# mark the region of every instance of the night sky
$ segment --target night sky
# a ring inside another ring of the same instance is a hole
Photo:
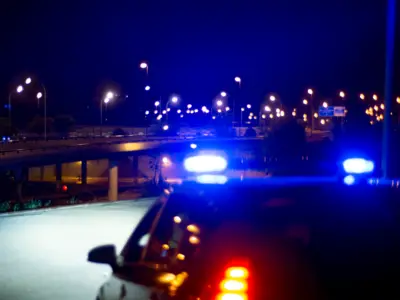
[[[335,95],[340,88],[354,94],[362,91],[383,93],[386,0],[346,0],[302,1],[298,0],[262,1],[153,1],[147,0],[115,1],[40,1],[2,0],[0,6],[0,93],[2,101],[6,104],[8,92],[28,75],[45,84],[48,90],[49,114],[72,113],[80,123],[98,123],[98,101],[108,87],[117,89],[121,95],[128,95],[110,106],[110,123],[134,124],[139,118],[139,109],[149,108],[158,97],[166,98],[172,93],[180,94],[185,103],[209,104],[214,96],[222,90],[236,94],[233,78],[240,75],[242,82],[241,101],[258,104],[268,92],[278,93],[284,104],[291,105],[300,102],[307,86],[315,88],[321,97]],[[31,91],[15,100],[17,107],[36,101]],[[149,79],[138,67],[142,60],[148,61],[150,68]],[[152,87],[151,94],[146,97],[143,90],[146,79]]]

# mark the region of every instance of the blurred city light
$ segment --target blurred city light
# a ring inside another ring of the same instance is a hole
[[[269,98],[270,101],[274,102],[276,99],[277,98],[273,95],[272,94]]]
[[[154,114],[158,114],[158,110],[154,110]]]
[[[105,98],[104,101],[105,104],[108,104],[110,102],[110,98]]]
[[[206,106],[202,106],[201,110],[203,111],[201,112],[206,112],[207,111],[207,107]]]
[[[167,111],[167,112],[171,112],[169,111],[171,110],[168,106]]]
[[[312,89],[308,89],[307,92],[309,95],[313,95],[313,90]]]
[[[156,106],[156,107],[160,105],[160,101],[155,101],[154,105]]]
[[[227,106],[226,108],[225,106],[225,110],[228,112],[230,109],[231,108]]]
[[[147,85],[145,88],[146,91],[149,91],[150,90],[150,86]]]
[[[148,64],[144,62],[140,63],[140,68],[143,69],[147,69],[148,68]]]
[[[188,104],[187,107],[188,109],[192,108],[192,104]]]
[[[307,105],[308,104],[308,100],[306,99],[304,99],[303,102],[304,105]]]
[[[223,111],[220,109],[218,109],[217,112],[220,113]]]
[[[29,85],[27,84],[29,84],[33,81],[32,80],[29,76],[27,79],[26,77],[25,84]]]
[[[181,113],[180,118],[183,118],[185,116],[182,114]]]
[[[241,110],[242,112],[245,111],[245,108],[242,107]],[[400,101],[400,98],[399,99]],[[400,103],[400,102],[399,101],[399,103]]]
[[[113,99],[114,95],[114,93],[110,91],[108,93],[107,91],[106,98],[111,99]]]
[[[314,118],[318,118],[318,113],[314,113],[313,117],[314,115]]]
[[[249,109],[251,109],[251,104],[247,104],[246,108],[247,107]]]
[[[280,112],[280,108],[276,108],[276,112],[279,113]]]
[[[169,129],[169,125],[164,125],[163,128],[164,132],[165,131]]]
[[[37,99],[41,99],[43,95],[41,92],[38,92],[36,96]]]
[[[167,112],[168,111],[164,110],[163,109],[162,114],[166,114]]]
[[[323,119],[321,119],[320,123],[322,124],[320,125],[325,125],[325,120]]]
[[[216,118],[216,116],[212,116],[212,119],[215,120]]]
[[[226,97],[227,95],[228,94],[224,91],[223,91],[220,93],[221,97]]]
[[[241,78],[240,77],[236,77],[234,78],[235,82],[240,83],[241,83]]]
[[[157,120],[161,120],[162,119],[162,115],[161,114],[157,116]]]
[[[16,93],[21,93],[24,89],[22,85],[19,85],[16,90],[18,92]]]
[[[280,116],[283,117],[285,116],[285,112],[283,110],[280,112]]]
[[[179,114],[181,114],[181,109],[178,109],[177,112]]]
[[[328,103],[327,102],[323,102],[322,106],[325,108],[329,107],[328,106]]]
[[[197,148],[197,144],[192,143],[191,145],[190,143],[190,148],[192,149],[196,149]]]
[[[377,101],[378,99],[378,97],[375,93],[373,96],[373,100]]]
[[[266,112],[271,112],[271,108],[269,106],[265,106],[264,109]]]
[[[273,116],[275,115],[271,114],[268,116],[272,119],[275,117]]]
[[[195,108],[194,113],[198,113],[198,109],[196,109]]]
[[[190,114],[190,110],[186,110],[186,113],[189,114]]]
[[[216,104],[218,105],[216,106],[222,106],[223,105],[223,101],[221,100],[217,100]]]
[[[173,96],[171,99],[171,102],[175,104],[179,101],[179,98],[177,96]]]
[[[396,100],[396,102],[400,104],[400,97],[397,97]]]
[[[145,115],[149,115],[150,112],[147,110],[145,111]]]
[[[262,119],[265,119],[266,117],[266,115],[264,114],[262,114]]]
[[[383,111],[385,106],[384,105],[384,104],[381,104],[380,107]]]
[[[342,91],[340,91],[339,94],[340,97],[343,98],[345,97],[345,93]]]
[[[361,100],[365,100],[365,96],[362,92],[359,96]]]
[[[296,111],[293,111],[292,114],[293,117],[297,116],[296,115]]]

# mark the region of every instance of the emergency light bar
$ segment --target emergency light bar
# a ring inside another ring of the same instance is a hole
[[[224,157],[216,155],[199,155],[195,156],[189,157],[184,160],[184,167],[186,171],[196,173],[211,173],[220,172],[224,171],[227,167],[227,161]]]
[[[374,162],[370,160],[368,160],[361,158],[351,158],[344,161],[343,164],[344,171],[348,174],[361,174],[372,173],[374,170]]]

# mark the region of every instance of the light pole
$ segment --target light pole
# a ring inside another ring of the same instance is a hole
[[[179,101],[179,97],[175,95],[176,96],[172,96],[168,101],[166,104],[166,119],[168,123],[168,114],[169,110],[168,107],[170,103],[175,104],[177,104]]]
[[[149,71],[149,67],[147,63],[146,62],[142,62],[142,64],[141,62],[139,66],[141,69],[145,69],[146,71],[146,75],[148,75]]]
[[[114,98],[114,93],[110,91],[108,91],[104,99],[101,99],[100,104],[100,136],[102,136],[102,132],[103,118],[103,101],[104,103],[104,104],[108,104],[110,100]]]
[[[313,95],[314,91],[312,89],[308,89],[307,92],[310,96],[310,102],[311,112],[311,116],[315,115],[314,114],[314,110]],[[310,132],[312,136],[313,130],[314,132],[315,124],[314,119],[312,116],[311,121],[311,132]]]
[[[36,97],[38,100],[39,101],[43,96],[44,112],[44,139],[47,140],[47,92],[45,87],[44,84],[41,84],[41,85],[43,92],[38,92],[36,96]]]
[[[9,124],[10,128],[12,126],[11,109],[11,104],[12,96],[14,92],[14,90],[12,90],[9,94],[8,98],[8,102],[9,118]],[[20,85],[18,86],[17,87],[15,91],[19,94],[22,93],[24,89],[22,85]]]

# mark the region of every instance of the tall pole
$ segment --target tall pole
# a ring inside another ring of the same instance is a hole
[[[100,99],[100,137],[102,137],[102,133],[103,117],[103,101],[104,100]]]
[[[384,101],[385,105],[384,118],[383,137],[382,152],[382,174],[384,178],[388,178],[389,174],[390,154],[390,146],[391,124],[391,115],[390,115],[392,103],[392,94],[393,72],[394,56],[395,34],[395,18],[396,0],[388,0],[387,5],[387,15],[386,48],[386,59],[385,82],[385,97]]]
[[[8,111],[9,117],[8,115],[9,121],[9,125],[11,129],[12,124],[11,115],[11,102],[12,92],[9,93],[8,102]]]
[[[47,140],[47,92],[45,87],[43,83],[42,85],[44,101],[44,139]]]
[[[313,94],[310,94],[310,99],[311,115],[311,130],[310,135],[312,135],[314,130],[315,130],[315,126],[314,113],[315,112],[314,107],[313,98]]]

